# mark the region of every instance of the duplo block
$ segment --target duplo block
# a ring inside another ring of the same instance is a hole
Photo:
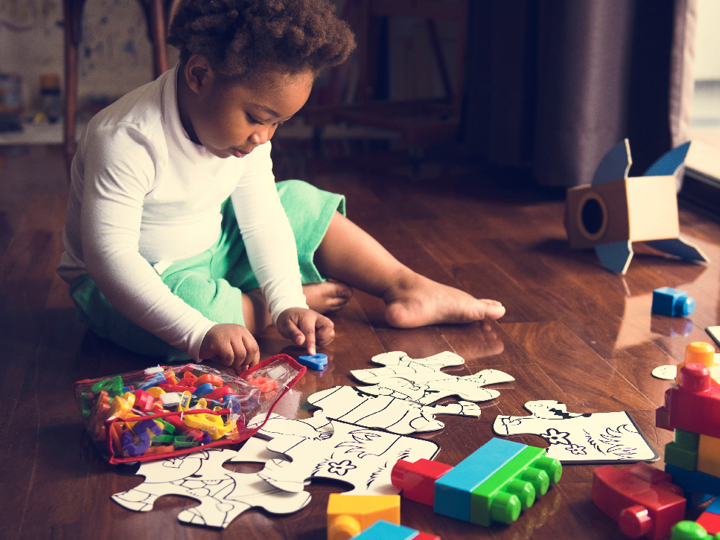
[[[688,364],[695,363],[700,363],[712,370],[717,367],[715,361],[715,349],[709,342],[691,342],[686,348],[685,351],[684,361],[677,366],[677,372],[675,380],[676,384],[680,384],[680,376],[682,367]]]
[[[704,473],[697,471],[689,471],[666,463],[665,467],[665,471],[671,474],[673,479],[672,483],[691,493],[701,493],[711,495],[720,495],[720,478]]]
[[[651,311],[669,316],[678,316],[683,317],[691,314],[695,308],[695,302],[693,298],[688,296],[686,291],[675,289],[668,287],[662,287],[653,291],[653,298]]]
[[[706,509],[704,513],[696,520],[705,530],[707,533],[714,534],[720,533],[720,498],[716,498]]]
[[[545,449],[527,446],[471,493],[470,522],[489,527],[493,521],[509,524],[515,521],[519,516],[520,512],[532,506],[535,500],[546,493],[550,485],[557,483],[561,475],[562,467],[559,461],[545,456]]]
[[[381,519],[396,524],[400,524],[400,495],[383,495],[379,496],[361,495],[345,495],[336,493],[330,495],[327,511],[327,534],[328,540],[347,540],[355,536]]]
[[[667,537],[675,524],[685,517],[686,502],[681,488],[669,482],[672,478],[670,474],[659,470],[646,463],[641,462],[622,469],[618,469],[609,465],[595,469],[593,475],[592,498],[597,507],[619,524],[622,532],[631,538],[637,538],[641,536],[655,540]]]
[[[670,464],[693,472],[697,469],[698,447],[700,435],[696,433],[675,429],[674,432],[674,441],[665,445],[665,462]]]
[[[701,472],[715,476],[720,478],[720,439],[706,435],[700,434],[699,439],[697,466],[697,470]]]
[[[394,486],[402,490],[403,497],[425,504],[429,506],[434,506],[434,500],[435,482],[452,468],[451,466],[434,461],[424,459],[420,459],[413,463],[403,460],[399,460],[393,468],[391,474],[391,480]]]
[[[435,482],[434,509],[435,513],[470,522],[471,493],[524,449],[527,445],[503,439],[493,438],[440,478]]]
[[[666,391],[664,405],[656,410],[656,425],[661,428],[670,430],[679,429],[720,438],[720,387],[710,383],[710,371],[706,366],[696,363],[685,365],[681,370],[680,384]]]
[[[419,531],[400,525],[387,522],[387,521],[380,520],[365,530],[359,535],[353,538],[353,540],[440,540],[440,537]]]

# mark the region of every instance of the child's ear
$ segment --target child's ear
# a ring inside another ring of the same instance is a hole
[[[191,55],[185,64],[183,71],[187,84],[196,95],[206,92],[212,85],[215,75],[210,64],[206,58],[200,55]]]

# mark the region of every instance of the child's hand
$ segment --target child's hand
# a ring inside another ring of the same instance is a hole
[[[277,320],[277,328],[281,335],[290,340],[295,344],[299,346],[305,344],[307,350],[309,355],[316,355],[316,346],[324,346],[330,343],[335,337],[334,324],[330,319],[312,310],[303,308],[289,308],[280,314]]]
[[[216,324],[205,334],[200,350],[200,359],[215,361],[225,366],[230,367],[238,374],[258,363],[260,357],[259,348],[255,339],[246,327],[236,324]]]

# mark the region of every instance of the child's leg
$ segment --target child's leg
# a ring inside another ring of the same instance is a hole
[[[433,281],[416,273],[401,263],[373,238],[337,211],[315,255],[316,265],[323,274],[374,295],[382,298],[387,305],[385,316],[387,323],[394,327],[407,328],[446,323],[466,323],[486,318],[497,319],[504,315],[505,309],[498,301],[477,299],[462,291]]]

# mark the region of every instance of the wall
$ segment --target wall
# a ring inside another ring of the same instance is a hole
[[[152,76],[151,46],[147,37],[145,17],[138,0],[87,0],[83,21],[83,38],[79,53],[79,94],[81,102],[92,96],[115,98],[151,80]],[[56,73],[63,78],[64,68],[62,0],[0,0],[0,72],[16,72],[22,76],[24,104],[29,113],[39,105],[39,75],[46,73]],[[173,54],[171,65],[176,60]]]

